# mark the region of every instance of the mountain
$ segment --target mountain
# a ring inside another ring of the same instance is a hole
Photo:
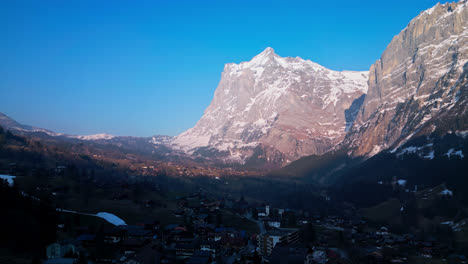
[[[341,193],[349,193],[345,200],[354,197],[361,197],[363,201],[377,201],[378,194],[367,195],[362,186],[370,186],[368,190],[379,190],[378,181],[388,181],[395,177],[403,177],[414,185],[420,184],[431,185],[448,182],[451,188],[466,188],[468,183],[463,180],[468,171],[465,164],[468,157],[468,14],[467,1],[461,1],[457,3],[438,4],[432,8],[422,12],[409,23],[391,42],[378,61],[370,68],[368,92],[360,106],[346,112],[355,114],[356,118],[343,142],[325,154],[304,157],[283,168],[269,173],[273,177],[293,177],[320,184],[349,186],[347,192],[340,190]]]
[[[342,145],[350,150],[351,156],[371,156],[385,149],[398,147],[412,138],[433,133],[442,134],[450,132],[459,132],[468,130],[468,15],[467,0],[456,3],[438,4],[430,9],[422,12],[415,18],[396,36],[392,40],[378,61],[369,70],[369,89],[354,123]]]
[[[49,130],[21,124],[16,121],[8,116],[2,113],[0,113],[0,126],[8,130],[12,130],[23,133],[33,133],[40,132],[49,135],[53,136],[60,135]]]
[[[161,135],[157,135],[150,137],[115,136],[105,133],[90,135],[72,135],[60,133],[56,133],[47,129],[39,128],[21,124],[4,114],[0,112],[0,126],[5,129],[15,134],[38,138],[44,140],[59,141],[73,143],[85,143],[105,150],[107,146],[114,146],[120,148],[124,151],[130,151],[134,153],[149,155],[158,160],[170,160],[173,158],[180,160],[180,157],[185,158],[182,154],[176,152],[170,148],[170,144],[173,138],[173,137]],[[174,156],[169,155],[174,153]]]
[[[216,158],[224,163],[257,164],[267,164],[271,166],[283,165],[307,155],[324,153],[342,141],[355,118],[360,105],[363,101],[367,88],[368,72],[332,71],[309,60],[288,57],[284,58],[276,54],[272,48],[267,48],[248,62],[226,64],[212,101],[197,124],[192,128],[176,137],[172,143],[173,147],[194,155]]]
[[[111,139],[115,137],[115,136],[104,133],[100,134],[83,136],[81,135],[71,135],[60,133],[56,133],[50,130],[31,126],[18,123],[17,121],[6,115],[0,112],[0,126],[7,130],[9,130],[18,134],[30,134],[32,133],[37,135],[44,134],[43,136],[61,137],[66,138],[84,140],[92,140],[107,139]]]

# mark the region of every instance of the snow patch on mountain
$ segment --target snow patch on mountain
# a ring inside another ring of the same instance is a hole
[[[458,156],[458,157],[463,159],[464,157],[462,150],[455,150],[454,148],[450,148],[452,149],[449,149],[447,153],[443,154],[445,155],[450,158],[450,157],[454,156]]]
[[[400,156],[410,154],[414,154],[423,155],[420,152],[428,148],[432,148],[433,147],[433,143],[430,143],[423,146],[418,146],[420,147],[414,146],[410,146],[402,149],[395,155]],[[433,155],[433,153],[431,151],[428,155],[434,156]],[[395,150],[392,152],[391,153],[395,152]],[[432,154],[430,154],[431,152]]]
[[[105,133],[100,133],[102,134],[87,135],[81,136],[83,135],[72,136],[70,136],[68,137],[75,138],[82,140],[109,140],[115,137],[115,136]]]

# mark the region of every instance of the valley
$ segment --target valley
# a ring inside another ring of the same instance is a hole
[[[168,64],[163,74],[152,79],[151,84],[159,87],[157,96],[144,106],[146,93],[125,97],[118,88],[108,96],[117,102],[95,101],[98,96],[85,101],[94,107],[104,104],[112,114],[111,121],[100,124],[92,118],[100,114],[94,111],[85,122],[66,117],[62,125],[70,134],[20,123],[1,105],[0,125],[0,263],[86,264],[97,263],[135,264],[173,263],[180,264],[300,263],[309,264],[398,263],[441,264],[468,263],[468,0],[438,4],[421,12],[391,39],[378,60],[365,71],[333,70],[302,57],[283,57],[267,45],[255,56],[238,55],[240,63],[225,63],[211,101],[197,122],[190,123],[182,118],[174,118],[162,95],[169,93],[162,75],[172,76],[169,69],[177,64],[178,76],[171,81],[179,85],[190,85],[190,93],[173,95],[174,103],[198,96],[196,71],[202,72],[204,68],[190,69],[184,65],[190,60]],[[184,122],[184,131],[176,135],[118,136],[107,133],[84,135],[75,134],[77,126],[95,126],[93,130],[125,128],[129,131],[140,131],[129,121],[158,120],[154,126],[163,126],[164,117],[179,129]],[[159,108],[157,117],[146,114],[114,118],[120,107],[127,109],[134,96],[142,103],[131,107],[140,109]],[[180,106],[180,111],[187,115],[193,105]],[[112,75],[112,84],[117,86],[122,76]],[[210,49],[224,60],[224,50]],[[206,66],[210,60],[197,59],[199,64]],[[174,56],[178,51],[157,58]],[[44,114],[35,109],[37,118]]]

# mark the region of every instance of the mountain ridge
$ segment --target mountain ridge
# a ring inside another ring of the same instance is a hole
[[[254,159],[260,159],[260,162],[274,166],[283,165],[306,155],[323,153],[342,140],[346,132],[347,123],[345,113],[355,100],[361,97],[367,90],[367,72],[339,71],[332,71],[314,62],[297,57],[280,57],[270,46],[247,62],[226,64],[212,101],[197,124],[192,128],[175,137],[172,146],[193,155],[210,156],[221,161],[245,164]]]
[[[394,37],[380,58],[370,69],[369,82],[369,90],[353,126],[342,144],[350,149],[350,154],[354,156],[372,156],[385,149],[397,147],[412,138],[421,134],[430,134],[435,130],[449,112],[454,112],[457,108],[460,115],[451,113],[452,116],[463,117],[466,113],[467,82],[468,44],[468,10],[466,0],[455,3],[438,4],[427,10],[421,12],[418,16],[411,20],[407,27]],[[464,124],[459,129],[467,129],[468,125]]]

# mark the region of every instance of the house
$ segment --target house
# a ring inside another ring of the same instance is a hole
[[[205,240],[204,241],[200,241],[200,250],[207,251],[207,252],[211,252],[213,256],[216,254],[216,250],[218,247],[218,243],[214,242],[216,241],[211,241]]]
[[[280,228],[281,226],[281,221],[278,219],[271,218],[267,218],[265,219],[264,219],[268,226],[274,228]]]
[[[63,257],[68,253],[75,254],[77,251],[76,245],[77,244],[72,241],[63,241],[59,242],[56,242],[52,244],[49,245],[46,249],[46,254],[48,259],[62,258]]]
[[[66,168],[66,166],[65,166],[59,165],[61,166],[57,166],[55,169],[55,172],[56,176],[63,176],[65,172]]]

